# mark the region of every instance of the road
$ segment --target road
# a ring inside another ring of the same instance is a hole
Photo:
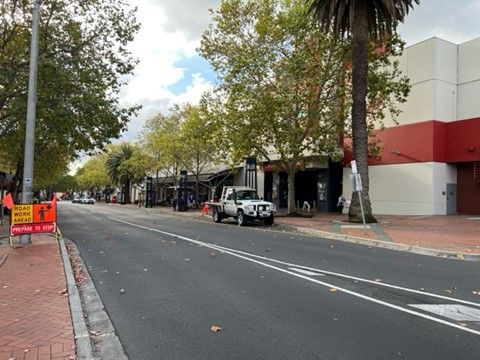
[[[234,223],[216,224],[195,219],[167,216],[154,210],[103,204],[89,205],[61,203],[59,207],[59,225],[65,237],[75,242],[130,359],[206,360],[225,359],[356,359],[430,359],[480,359],[480,300],[472,291],[480,288],[478,263],[429,257],[289,233],[269,231],[262,226],[237,227]],[[211,331],[212,324],[222,328],[217,332]]]

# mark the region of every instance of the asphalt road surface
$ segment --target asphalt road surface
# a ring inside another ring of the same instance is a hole
[[[118,205],[88,205],[61,203],[59,207],[59,225],[64,236],[76,243],[123,345],[130,359],[180,359],[184,360],[249,359],[295,360],[312,359],[387,359],[480,360],[480,297],[472,292],[480,288],[480,264],[405,253],[291,233],[271,231],[259,224],[240,228],[230,221],[220,224],[188,218],[166,216],[156,211]],[[214,333],[211,326],[217,326],[222,329]]]

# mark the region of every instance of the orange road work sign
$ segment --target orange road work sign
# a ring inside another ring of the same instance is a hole
[[[33,207],[33,223],[37,223],[56,222],[56,207],[54,204],[53,206],[49,203],[43,203],[39,204],[34,204]]]
[[[26,224],[51,223],[56,222],[56,206],[49,203],[42,203],[40,204],[28,204],[16,205],[12,208],[11,215],[11,225]]]
[[[11,223],[12,225],[19,224],[26,224],[33,223],[33,205],[27,204],[29,205],[14,205],[14,206],[11,211]]]

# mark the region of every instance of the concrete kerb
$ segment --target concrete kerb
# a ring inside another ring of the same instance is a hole
[[[409,252],[423,255],[440,257],[458,260],[473,261],[477,262],[480,261],[480,255],[463,253],[459,253],[435,249],[419,247],[391,242],[352,236],[338,234],[307,228],[288,225],[302,233],[309,235],[319,236],[330,239],[370,246],[405,252]]]
[[[98,359],[128,360],[128,357],[116,333],[116,331],[106,311],[103,303],[96,289],[92,279],[85,264],[82,259],[77,248],[73,242],[71,242],[71,249],[72,255],[78,259],[78,265],[82,268],[84,275],[84,282],[78,288],[78,292],[83,312],[83,319],[88,330],[88,334],[93,345],[93,351]],[[89,359],[87,356],[85,359]]]
[[[72,267],[63,237],[60,235],[58,239],[60,247],[66,276],[72,322],[74,330],[74,334],[77,353],[77,358],[80,360],[90,360],[94,359],[94,353],[92,344],[90,340],[90,335],[85,321],[84,314],[79,294],[74,277]]]
[[[280,224],[289,228],[290,228],[292,232],[296,231],[307,235],[318,236],[329,239],[359,244],[369,246],[373,246],[386,249],[405,252],[409,252],[422,255],[432,256],[458,260],[480,262],[480,255],[475,254],[461,253],[454,252],[436,249],[427,248],[397,243],[391,241],[377,240],[340,234],[319,230],[295,226],[288,224]],[[196,220],[203,221],[207,220],[207,219],[191,214],[180,212],[170,212],[162,209],[161,212],[165,215],[172,217],[185,217],[196,218]],[[277,229],[273,228],[265,229],[263,230],[267,231],[285,232],[285,230]]]

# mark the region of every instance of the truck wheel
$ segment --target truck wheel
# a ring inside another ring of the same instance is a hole
[[[239,211],[237,215],[237,222],[238,226],[244,226],[246,223],[246,221],[243,211]]]
[[[269,218],[264,219],[264,223],[266,226],[270,226],[274,224],[274,216],[270,216]]]
[[[222,217],[217,208],[214,208],[213,211],[212,216],[215,223],[220,223],[222,219]]]

